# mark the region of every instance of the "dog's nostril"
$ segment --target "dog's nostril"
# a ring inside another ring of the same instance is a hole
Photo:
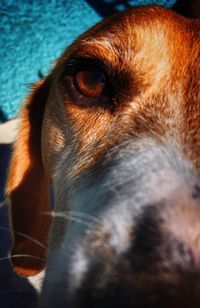
[[[193,199],[200,199],[200,185],[196,184],[193,189],[192,196]]]
[[[161,224],[161,219],[158,214],[158,212],[155,206],[153,205],[148,205],[146,209],[139,219],[138,220],[137,224],[137,228],[134,228],[135,238],[133,242],[133,247],[134,251],[143,254],[147,253],[154,250],[156,247],[160,246],[162,242],[160,226]]]

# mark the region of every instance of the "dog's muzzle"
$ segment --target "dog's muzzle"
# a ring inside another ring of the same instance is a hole
[[[182,154],[180,150],[168,144],[157,144],[147,140],[142,143],[132,146],[125,146],[106,156],[98,180],[94,180],[95,170],[88,172],[87,179],[81,187],[74,189],[70,197],[70,210],[78,220],[69,223],[61,242],[49,259],[47,275],[44,285],[41,303],[41,307],[69,307],[78,308],[94,307],[111,308],[190,307],[200,307],[200,205],[199,178],[193,167]]]

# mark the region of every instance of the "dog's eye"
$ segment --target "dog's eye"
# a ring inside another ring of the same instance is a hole
[[[79,91],[84,95],[90,97],[98,97],[102,95],[106,86],[106,78],[105,74],[98,69],[96,68],[91,68],[89,69],[81,70],[76,73],[75,76],[75,85],[78,91]]]
[[[112,85],[112,79],[109,71],[106,66],[93,59],[88,60],[84,59],[71,59],[67,64],[65,70],[62,75],[61,80],[62,90],[63,95],[70,98],[72,103],[80,106],[87,107],[105,108],[107,109],[114,110],[116,106],[114,98],[114,88]]]

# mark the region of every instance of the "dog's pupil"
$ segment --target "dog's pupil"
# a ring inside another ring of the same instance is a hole
[[[101,95],[104,89],[106,81],[106,77],[105,77],[104,73],[97,69],[89,69],[87,70],[83,70],[79,71],[76,75],[76,83],[78,87],[79,90],[86,96],[97,97]]]

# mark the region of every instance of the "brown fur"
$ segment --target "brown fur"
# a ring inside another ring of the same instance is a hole
[[[71,168],[73,174],[80,174],[93,165],[115,144],[125,140],[129,136],[140,138],[154,134],[159,143],[166,134],[173,138],[192,162],[196,169],[200,169],[200,158],[199,154],[200,140],[199,76],[200,70],[199,60],[200,40],[200,23],[180,16],[169,10],[157,7],[150,7],[126,11],[98,24],[73,43],[57,62],[50,76],[42,82],[38,83],[22,109],[21,114],[22,123],[14,149],[9,171],[7,190],[11,205],[11,218],[13,230],[24,233],[39,241],[46,246],[50,223],[48,216],[42,215],[42,211],[50,211],[48,199],[48,184],[54,172],[55,166],[63,149],[68,146],[75,156]],[[118,73],[122,82],[116,85],[118,92],[114,103],[115,107],[111,110],[100,106],[92,108],[81,106],[72,101],[60,82],[61,76],[64,72],[65,62],[72,56],[94,57],[105,62],[112,76]],[[46,254],[45,250],[32,242],[13,232],[13,245],[12,254],[30,254],[45,259]],[[45,262],[25,257],[11,259],[17,272],[24,275],[32,275],[44,268]]]

